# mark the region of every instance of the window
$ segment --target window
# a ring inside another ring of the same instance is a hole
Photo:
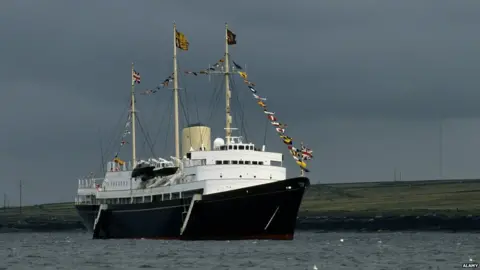
[[[245,164],[249,165],[250,163],[250,161],[245,161]]]
[[[222,161],[217,160],[215,163],[217,165],[223,164],[222,163]]]
[[[230,146],[229,144],[228,149],[232,150],[230,149],[233,149],[231,145]]]
[[[229,161],[225,160],[224,159],[223,164],[229,164]]]
[[[234,148],[234,150],[237,150],[238,148],[239,147],[235,145]]]
[[[241,160],[240,159],[239,164],[244,164],[244,162],[245,161]]]
[[[257,165],[257,161],[252,161],[253,166],[254,165]]]
[[[279,161],[272,161],[274,160],[270,161],[270,165],[273,166],[281,166],[281,162]]]
[[[263,161],[259,161],[258,163],[259,165],[263,165],[264,164]]]
[[[238,164],[238,161],[234,160],[233,162],[232,160],[232,164]]]
[[[241,146],[238,146],[239,150],[244,150],[244,146],[243,145],[239,145]]]

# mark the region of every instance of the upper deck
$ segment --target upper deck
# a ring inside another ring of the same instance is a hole
[[[239,137],[232,137],[237,139],[231,141],[229,145],[224,145],[221,141],[215,145],[213,150],[209,151],[194,151],[187,153],[185,167],[204,165],[226,165],[230,164],[235,165],[254,165],[281,166],[283,165],[283,154],[279,153],[264,151],[264,146],[261,151],[252,143],[243,143]],[[194,161],[189,163],[188,160]]]

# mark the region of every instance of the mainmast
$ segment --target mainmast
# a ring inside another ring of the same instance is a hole
[[[173,70],[174,68],[173,75],[174,85],[173,89],[174,97],[174,106],[175,138],[175,154],[176,160],[175,162],[178,167],[180,158],[179,133],[179,127],[178,104],[178,78],[177,55],[177,47],[176,40],[177,34],[176,25],[174,22],[173,27]]]
[[[229,47],[228,40],[228,25],[226,22],[225,27],[226,27],[225,32],[225,53],[224,72],[225,80],[226,102],[226,128],[225,126],[226,134],[226,144],[229,145],[231,138],[231,133],[232,135],[231,129],[232,117],[230,113],[230,104],[231,94],[229,80],[229,71],[230,73],[229,66],[229,54],[228,45]]]
[[[135,73],[134,68],[134,63],[132,62],[132,77],[131,98],[131,108],[132,138],[132,163],[134,168],[136,165],[136,130],[135,128],[136,124],[135,103],[135,82],[134,77]]]

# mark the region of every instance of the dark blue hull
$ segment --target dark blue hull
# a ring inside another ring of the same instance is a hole
[[[203,196],[192,204],[190,214],[187,215],[193,197],[148,203],[128,204],[109,204],[107,209],[102,211],[97,226],[93,229],[99,206],[77,205],[77,210],[89,230],[93,232],[94,238],[141,238],[164,239],[203,240],[269,239],[289,240],[293,239],[298,211],[302,200],[305,189],[309,184],[308,178],[300,177],[257,186]]]

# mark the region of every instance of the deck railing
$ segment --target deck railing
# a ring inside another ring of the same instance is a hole
[[[101,185],[104,179],[105,178],[85,178],[81,179],[78,179],[78,188],[81,189],[94,189],[98,186],[96,185]]]

